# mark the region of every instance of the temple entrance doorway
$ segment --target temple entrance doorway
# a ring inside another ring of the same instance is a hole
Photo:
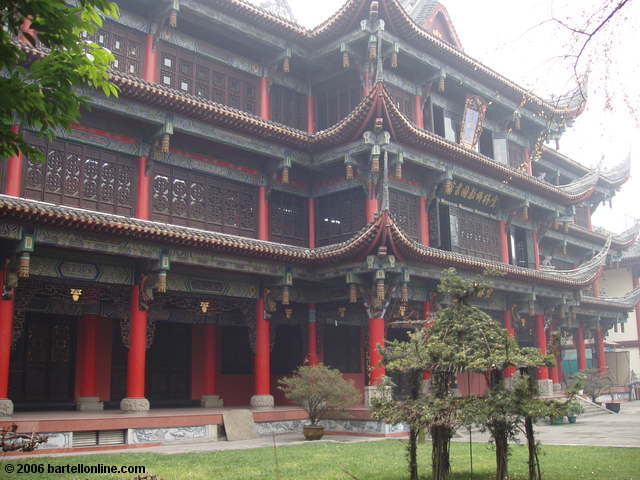
[[[22,333],[18,339],[11,354],[9,392],[9,396],[14,402],[16,411],[34,410],[74,409],[75,356],[77,317],[31,312],[27,312]]]

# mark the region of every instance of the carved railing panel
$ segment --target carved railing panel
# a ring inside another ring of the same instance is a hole
[[[456,252],[496,261],[500,261],[500,251],[499,222],[490,218],[474,214],[463,209],[454,207],[450,207],[452,249]]]
[[[347,240],[355,233],[365,225],[365,192],[361,189],[352,189],[329,195],[318,197],[316,203],[316,242],[318,246],[326,245]]]
[[[29,143],[42,149],[46,160],[44,164],[25,157],[24,164],[23,195],[27,198],[103,212],[129,216],[134,215],[136,193],[135,174],[135,163],[133,158],[88,146],[60,140],[51,141],[26,132],[25,137]]]
[[[279,85],[272,85],[270,93],[271,120],[302,130],[306,130],[306,119],[307,113],[306,100],[306,96]]]
[[[390,211],[395,221],[402,230],[415,240],[419,240],[419,197],[408,193],[396,190],[390,189],[389,194]]]

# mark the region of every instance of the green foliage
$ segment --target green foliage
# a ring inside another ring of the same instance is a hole
[[[611,390],[615,383],[613,376],[609,373],[603,374],[597,369],[587,369],[582,372],[576,372],[571,379],[572,386],[574,390],[583,390],[586,395],[590,397],[591,401],[595,403],[598,397],[606,393],[611,394]],[[613,395],[610,396],[613,400]]]
[[[360,394],[354,385],[352,381],[344,379],[338,370],[327,367],[322,364],[311,366],[300,366],[293,376],[280,379],[278,388],[284,392],[286,398],[301,406],[308,414],[311,425],[315,425],[330,411],[336,411],[355,405],[360,399]]]
[[[83,86],[100,89],[106,96],[118,94],[117,86],[110,82],[107,70],[114,57],[109,51],[92,42],[86,42],[79,39],[83,30],[91,34],[101,27],[105,15],[118,16],[118,6],[109,0],[78,0],[77,6],[72,6],[63,0],[0,0],[3,27],[0,31],[0,68],[3,72],[0,82],[0,157],[10,156],[21,151],[35,160],[44,160],[41,151],[27,145],[21,135],[11,131],[11,125],[18,124],[31,127],[52,139],[56,127],[69,128],[71,123],[79,116],[81,107],[86,105],[86,98],[79,94],[77,88]],[[36,46],[36,39],[29,32],[21,33],[20,28],[26,18],[33,19],[30,28],[37,32],[37,39],[49,54],[28,64],[28,58],[24,50],[25,44],[18,41],[18,36],[22,34],[31,46]]]
[[[585,410],[583,406],[579,401],[574,399],[574,400],[569,401],[566,406],[567,410],[567,416],[572,416],[574,417],[583,414]]]

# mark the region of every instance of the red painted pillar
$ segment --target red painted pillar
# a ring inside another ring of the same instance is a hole
[[[98,325],[99,317],[92,315],[86,315],[81,317],[80,321],[82,324],[80,332],[81,355],[79,397],[98,397],[96,373],[97,357]]]
[[[202,372],[203,376],[202,391],[202,395],[214,395],[217,393],[216,378],[216,362],[217,328],[216,324],[209,323],[204,325],[203,338],[203,365]]]
[[[426,246],[429,246],[429,239],[428,216],[427,206],[428,202],[426,197],[419,197],[419,216],[420,238],[420,243]]]
[[[578,368],[581,372],[587,369],[586,351],[585,340],[585,336],[584,327],[579,327],[576,331],[575,341],[576,345],[577,353]]]
[[[10,362],[10,354],[12,338],[13,319],[14,309],[14,303],[13,298],[9,299],[4,299],[0,298],[0,401],[8,399],[9,370]],[[4,269],[0,271],[0,290],[4,284],[5,273]],[[10,414],[13,412],[5,412]]]
[[[269,240],[268,212],[267,196],[266,191],[266,186],[259,186],[259,193],[258,197],[259,202],[258,209],[258,240]]]
[[[315,304],[309,304],[308,331],[308,352],[307,361],[310,366],[317,365],[319,361],[317,349],[317,336],[316,313],[316,308]]]
[[[515,329],[513,328],[511,311],[507,309],[504,313],[504,327],[508,333],[510,337],[515,337]],[[511,378],[515,372],[516,368],[514,366],[510,366],[504,369],[504,378]]]
[[[157,51],[154,44],[155,42],[154,36],[152,34],[148,34],[146,37],[145,62],[143,72],[143,79],[149,82],[153,83],[157,82]]]
[[[369,318],[369,351],[370,385],[374,386],[380,383],[381,377],[385,375],[385,367],[381,365],[382,356],[378,349],[378,346],[384,346],[384,318],[377,317],[379,318]]]
[[[313,134],[316,128],[315,125],[315,104],[313,95],[307,95],[307,134]]]
[[[542,354],[547,354],[547,346],[545,330],[544,323],[545,318],[543,314],[538,314],[540,315],[535,315],[535,329],[537,341],[537,345],[539,349]],[[548,366],[543,366],[537,368],[538,376],[538,380],[545,380],[549,378]]]
[[[148,220],[150,217],[150,178],[148,172],[148,159],[145,157],[139,157],[137,166],[138,170],[137,175],[138,182],[136,208],[136,217],[142,219]]]
[[[372,183],[370,183],[368,189],[368,195],[366,199],[365,211],[367,224],[371,223],[375,220],[375,216],[378,210],[378,204],[377,199],[375,196],[375,185]]]
[[[424,129],[424,123],[423,104],[423,100],[421,95],[415,95],[415,109],[416,127],[421,128],[419,129]]]
[[[308,244],[309,248],[315,248],[315,198],[308,198],[308,219],[309,225],[308,223],[309,240]]]
[[[261,77],[260,80],[259,90],[260,112],[260,117],[266,120],[270,120],[270,109],[269,86],[269,82],[268,77]]]
[[[22,153],[19,153],[8,157],[7,162],[5,193],[12,196],[20,197],[21,189],[22,174],[23,164],[23,158]],[[14,125],[10,127],[13,134],[18,134],[20,129],[19,125]]]
[[[540,269],[540,258],[539,239],[538,232],[534,230],[533,235],[534,259],[535,263],[535,269],[538,270]]]
[[[601,374],[606,374],[608,369],[605,350],[604,340],[604,336],[601,328],[598,328],[596,335],[596,340],[598,355],[598,369]]]
[[[509,264],[509,239],[507,231],[507,223],[504,221],[500,221],[499,224],[500,251],[501,255],[501,261],[506,264]]]
[[[270,394],[270,321],[265,317],[264,298],[261,297],[256,300],[256,320],[254,370],[254,395],[251,400],[252,407],[273,407],[273,398]]]
[[[595,279],[593,283],[593,291],[594,297],[600,297],[601,292],[600,287],[600,279],[599,277]]]
[[[524,150],[524,154],[525,160],[527,167],[527,173],[532,176],[532,165],[531,152],[530,148],[525,148]]]
[[[426,329],[432,323],[430,319],[431,305],[432,304],[428,301],[424,301],[426,302],[423,302],[423,317],[426,321],[424,325]],[[425,380],[429,380],[431,376],[431,375],[429,370],[425,370],[423,373],[423,379]]]
[[[145,366],[147,323],[147,312],[139,308],[139,286],[135,284],[132,288],[131,301],[129,343],[127,373],[127,398],[134,399],[140,399],[144,398],[145,392]]]

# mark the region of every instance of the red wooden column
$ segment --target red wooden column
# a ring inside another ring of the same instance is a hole
[[[146,38],[145,61],[143,72],[143,79],[149,82],[153,83],[157,82],[157,50],[155,47],[155,39],[152,34],[148,34]]]
[[[268,210],[266,186],[259,186],[258,197],[259,204],[258,205],[258,240],[269,240]]]
[[[375,318],[369,318],[368,324],[369,332],[369,361],[370,377],[369,386],[376,386],[380,383],[381,379],[385,374],[385,367],[381,365],[382,356],[378,349],[378,346],[384,346],[384,318],[379,317]]]
[[[507,225],[506,221],[500,221],[499,224],[500,251],[501,253],[501,261],[506,264],[509,264],[509,239],[507,231]]]
[[[202,386],[201,407],[208,408],[219,408],[223,406],[223,402],[217,393],[217,384],[216,380],[217,370],[217,363],[218,325],[209,323],[203,325],[202,338],[203,345]]]
[[[432,322],[430,319],[431,306],[431,302],[430,301],[426,301],[424,302],[423,303],[423,317],[426,321],[424,325],[426,329]],[[430,380],[431,376],[430,371],[426,369],[423,373],[423,380]]]
[[[76,406],[77,410],[84,411],[98,411],[103,410],[103,405],[100,401],[97,386],[97,357],[98,327],[99,317],[95,315],[85,315],[80,318],[79,340],[80,356],[80,365],[78,365],[80,372],[79,378],[80,382],[79,389],[79,397]]]
[[[150,217],[150,178],[148,172],[148,157],[139,157],[137,166],[138,170],[137,175],[138,183],[137,188],[136,217],[141,219],[148,220]]]
[[[145,366],[146,346],[147,324],[147,311],[139,309],[139,285],[133,285],[131,294],[130,317],[129,346],[127,365],[127,397],[122,400],[120,406],[121,410],[126,411],[144,411],[149,410],[149,402],[145,397]]]
[[[416,127],[421,128],[419,129],[424,129],[424,124],[423,103],[423,99],[421,95],[415,95],[415,109]]]
[[[532,167],[531,152],[530,148],[525,148],[524,150],[524,154],[525,162],[527,166],[527,173],[532,176]]]
[[[12,337],[14,306],[13,297],[8,299],[0,298],[0,417],[13,415],[13,402],[8,397],[9,376],[10,356]],[[0,291],[4,286],[6,268],[0,271]]]
[[[578,368],[581,372],[587,369],[586,351],[585,340],[585,336],[584,327],[579,327],[576,331],[575,341],[576,345],[577,353]]]
[[[607,362],[606,357],[603,332],[601,328],[598,328],[596,335],[596,343],[598,354],[598,369],[601,374],[606,374],[608,370]]]
[[[315,105],[314,98],[310,93],[307,97],[307,134],[311,134],[315,133],[316,128],[315,123]]]
[[[315,248],[315,198],[308,198],[308,233],[309,237],[308,244],[309,248]]]
[[[270,392],[270,321],[265,316],[265,304],[264,297],[260,297],[256,301],[255,357],[254,358],[254,394],[250,400],[250,405],[254,408],[270,408],[274,407],[274,399]]]
[[[429,238],[428,217],[427,204],[428,206],[427,197],[419,197],[419,216],[420,238],[420,243],[426,246],[429,246]]]
[[[371,223],[375,220],[375,216],[378,210],[378,204],[375,191],[376,189],[374,183],[369,183],[368,187],[368,191],[365,206],[365,210],[366,220],[367,224]]]
[[[534,230],[533,235],[533,243],[534,253],[535,269],[538,270],[540,269],[540,256],[539,239],[538,232]]]
[[[22,152],[7,158],[7,168],[6,175],[5,194],[13,196],[19,197],[21,192],[21,187],[23,164],[23,159]],[[13,125],[11,128],[12,133],[18,134],[20,129],[19,125]]]
[[[515,337],[515,329],[513,328],[511,310],[504,310],[504,327],[507,331],[510,337]],[[511,378],[515,372],[516,368],[513,366],[505,368],[504,373],[504,378]]]
[[[370,89],[370,74],[367,67],[364,67],[365,69],[363,76],[363,83],[362,96],[365,97],[369,95]]]
[[[535,330],[537,341],[537,345],[541,353],[546,355],[547,351],[547,343],[544,322],[545,324],[545,317],[542,313],[535,316]],[[541,395],[548,395],[553,393],[553,385],[549,377],[549,370],[547,366],[542,366],[537,368],[538,384],[538,389]]]
[[[259,109],[260,117],[266,120],[270,120],[270,108],[269,85],[269,81],[268,77],[261,77],[259,85]]]
[[[307,363],[312,366],[319,364],[319,359],[317,349],[317,335],[316,312],[316,308],[315,304],[309,304],[308,323],[308,348]]]

